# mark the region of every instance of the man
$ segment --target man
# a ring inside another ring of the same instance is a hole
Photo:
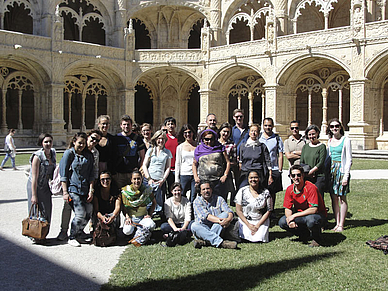
[[[270,156],[272,167],[272,174],[269,178],[268,187],[275,205],[276,193],[283,190],[282,184],[282,180],[283,156],[284,148],[283,143],[279,135],[275,134],[273,130],[274,123],[272,118],[268,117],[263,120],[263,124],[264,132],[260,135],[259,141],[267,146]]]
[[[289,161],[290,167],[294,165],[299,165],[300,163],[300,158],[302,149],[306,142],[305,138],[300,134],[299,133],[299,126],[300,122],[295,120],[290,122],[290,130],[292,134],[289,138],[285,140],[284,144],[286,157]]]
[[[208,181],[201,181],[200,188],[201,197],[200,195],[194,200],[193,205],[195,218],[195,222],[192,224],[191,229],[196,239],[194,243],[195,248],[201,248],[202,246],[211,245],[215,247],[231,249],[236,249],[238,244],[234,241],[230,241],[224,240],[221,236],[222,232],[229,226],[233,218],[233,211],[228,206],[224,199],[220,196],[216,195],[213,196],[212,190]]]
[[[209,113],[206,118],[206,124],[207,124],[206,128],[199,132],[198,136],[196,141],[198,145],[201,141],[201,137],[203,130],[207,129],[211,129],[215,131],[218,135],[217,120],[216,115],[213,113]]]
[[[249,137],[249,129],[248,127],[244,125],[244,113],[243,109],[235,109],[233,112],[233,118],[235,122],[235,126],[233,126],[232,131],[232,135],[231,137],[234,143],[237,147],[237,152],[239,149],[239,147],[242,142],[246,142]]]
[[[175,169],[176,153],[176,149],[178,145],[178,142],[176,130],[176,119],[172,117],[167,117],[164,121],[164,126],[167,131],[166,133],[167,137],[167,140],[165,144],[165,148],[169,150],[172,154],[171,165],[171,169],[166,181],[167,181],[166,188],[167,186],[167,195],[168,197],[172,196],[172,193],[170,193],[170,188],[173,183],[174,183],[175,179]]]
[[[13,169],[13,170],[17,170],[15,163],[16,149],[16,148],[13,137],[16,131],[15,129],[10,129],[9,134],[6,136],[4,144],[4,150],[6,154],[1,164],[0,169],[1,170],[3,170],[3,168],[8,159],[11,158],[11,162]]]
[[[307,241],[311,236],[312,240],[310,246],[313,247],[320,246],[321,240],[321,229],[326,220],[327,213],[324,202],[315,185],[308,181],[304,181],[304,173],[303,168],[299,165],[295,165],[290,168],[290,177],[294,183],[288,187],[286,191],[284,200],[285,214],[279,221],[279,226],[283,229],[289,231],[295,235],[299,236],[302,241]]]
[[[127,115],[122,115],[120,126],[123,132],[117,134],[114,140],[114,147],[116,150],[115,166],[114,171],[116,172],[113,177],[117,184],[120,188],[126,185],[130,184],[132,172],[136,169],[140,169],[142,165],[145,155],[145,146],[143,141],[141,137],[132,132],[132,121],[131,117]]]

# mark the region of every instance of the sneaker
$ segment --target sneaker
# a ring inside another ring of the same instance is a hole
[[[195,241],[194,239],[194,247],[198,249],[200,249],[204,246],[206,246],[206,242],[205,241],[200,239],[196,239]]]
[[[310,247],[320,247],[320,245],[317,241],[313,240],[312,241],[309,246]]]
[[[57,240],[62,241],[67,240],[68,238],[67,231],[61,230],[62,231],[58,234],[57,239]]]
[[[221,248],[230,249],[236,249],[237,247],[237,242],[233,241],[224,240],[221,244],[220,246]]]
[[[82,245],[75,239],[69,239],[68,242],[68,244],[74,247],[79,247]]]

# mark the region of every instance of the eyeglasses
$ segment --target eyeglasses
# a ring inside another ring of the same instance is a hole
[[[330,125],[330,127],[331,129],[336,128],[340,128],[340,124],[336,124],[334,125]]]
[[[300,128],[298,127],[290,127],[291,130],[298,130]]]
[[[101,180],[100,178],[101,182],[107,182],[111,180],[111,178],[101,178]]]
[[[204,141],[212,141],[214,139],[212,138],[203,138]]]
[[[243,115],[239,115],[234,117],[237,119],[242,118],[243,118]]]
[[[101,140],[93,136],[91,136],[92,141],[99,143],[98,142]]]
[[[186,131],[182,133],[185,135],[189,135],[193,133],[190,131]]]
[[[290,174],[291,178],[299,177],[299,178],[303,175],[300,173],[296,174]]]

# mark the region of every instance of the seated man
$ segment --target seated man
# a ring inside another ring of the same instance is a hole
[[[321,236],[321,228],[325,223],[327,214],[324,202],[315,185],[308,181],[304,181],[304,173],[303,168],[299,165],[295,165],[290,168],[290,177],[294,183],[288,187],[286,191],[283,205],[285,208],[285,215],[279,221],[279,226],[283,229],[287,230],[301,238],[301,240],[306,241],[311,237],[313,239],[310,245],[312,247],[320,246]]]
[[[191,225],[191,230],[196,238],[194,244],[195,248],[200,248],[209,244],[216,247],[231,249],[236,249],[238,244],[234,241],[223,240],[221,234],[224,229],[228,227],[233,218],[233,212],[222,197],[217,195],[212,196],[212,190],[209,182],[203,181],[200,185],[200,190],[201,196],[199,196],[194,200],[193,205],[195,218],[195,222]]]

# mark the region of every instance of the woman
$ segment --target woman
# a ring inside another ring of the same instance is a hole
[[[201,142],[196,148],[194,152],[193,169],[193,173],[196,185],[199,185],[201,180],[206,180],[210,182],[213,193],[222,197],[227,201],[227,194],[225,184],[227,178],[230,170],[230,161],[224,146],[219,143],[217,133],[211,129],[205,129],[201,134],[200,138]]]
[[[95,146],[99,153],[99,172],[106,171],[110,168],[112,156],[112,145],[113,135],[109,134],[108,132],[110,124],[110,117],[107,115],[100,115],[98,118],[98,129],[101,131],[102,135],[100,140],[99,143]]]
[[[30,209],[32,205],[38,205],[41,216],[49,223],[51,222],[52,204],[51,192],[48,181],[52,179],[56,164],[56,151],[52,148],[53,142],[53,137],[49,134],[41,134],[38,138],[38,146],[43,147],[32,154],[30,160],[31,165],[27,184],[28,204],[28,209]],[[45,239],[41,241],[33,240],[38,243],[44,243]],[[33,212],[33,216],[37,216],[37,213]]]
[[[269,191],[260,187],[259,176],[258,171],[253,170],[248,173],[248,181],[249,185],[239,189],[236,195],[235,204],[236,202],[236,211],[239,218],[239,236],[242,238],[252,242],[269,242],[269,230],[270,220],[269,218],[273,209],[273,202]]]
[[[180,183],[173,183],[171,189],[171,193],[174,195],[165,201],[164,210],[167,222],[161,224],[161,230],[163,234],[167,234],[173,231],[181,231],[190,230],[191,220],[191,204],[186,197],[182,196],[182,187]]]
[[[141,127],[141,132],[143,139],[143,141],[145,145],[147,150],[148,150],[149,146],[150,148],[151,142],[152,132],[152,128],[151,124],[147,123],[143,123]]]
[[[94,190],[93,188],[94,178],[93,166],[94,160],[92,153],[86,148],[87,142],[87,134],[80,132],[75,134],[70,143],[69,148],[64,153],[60,163],[60,173],[63,192],[63,200],[68,203],[71,202],[75,215],[72,221],[70,234],[68,244],[79,248],[80,244],[76,239],[81,239],[83,234],[83,230],[90,218],[92,213],[92,202]]]
[[[194,157],[194,151],[196,147],[196,141],[195,143],[196,135],[195,131],[190,124],[186,124],[182,126],[182,127],[178,135],[178,142],[183,142],[178,145],[176,152],[175,169],[175,183],[181,183],[184,197],[190,188],[190,201],[191,203],[196,199],[195,183],[192,166]]]
[[[164,205],[166,189],[165,188],[165,184],[166,180],[169,175],[171,167],[171,163],[172,155],[170,151],[164,147],[167,140],[167,136],[162,130],[158,130],[153,136],[151,140],[151,147],[147,150],[143,164],[142,168],[144,173],[145,178],[148,180],[148,184],[153,188],[154,195],[156,199],[157,205],[156,213],[161,213]]]
[[[131,185],[124,186],[121,190],[123,209],[125,216],[125,222],[123,228],[123,233],[126,235],[131,235],[136,228],[136,224],[141,224],[141,229],[146,228],[148,234],[143,241],[139,242],[132,240],[131,242],[135,245],[144,244],[150,237],[150,233],[156,226],[152,219],[152,215],[156,206],[156,201],[151,187],[142,184],[143,178],[141,173],[137,169],[132,173],[131,180]],[[141,231],[139,229],[139,233],[134,234],[134,238],[138,237]],[[147,205],[151,203],[151,206],[147,213]]]
[[[246,142],[242,142],[239,151],[239,164],[241,173],[240,176],[240,189],[248,184],[248,179],[247,179],[249,171],[256,170],[259,175],[259,180],[261,184],[261,188],[267,188],[267,186],[273,182],[272,175],[272,170],[269,152],[265,144],[260,142],[258,137],[260,129],[259,124],[252,124],[249,128],[249,137]]]
[[[336,226],[332,230],[336,232],[342,232],[344,228],[344,224],[348,207],[346,196],[349,192],[350,170],[352,163],[352,153],[351,140],[347,137],[344,136],[344,130],[341,122],[336,118],[334,118],[329,121],[329,126],[327,130],[327,134],[329,137],[328,146],[329,154],[331,158],[330,185],[329,191],[331,195],[333,210],[336,222]]]
[[[227,122],[221,125],[219,129],[219,140],[218,140],[224,147],[225,145],[225,150],[229,158],[230,162],[231,168],[237,164],[237,148],[233,141],[230,138],[232,130],[232,129],[231,125]],[[235,196],[236,194],[236,190],[233,182],[232,171],[230,171],[228,175],[228,177],[225,183],[226,185],[226,189],[227,193],[231,192],[231,197],[230,202],[231,206],[235,206],[234,201]]]
[[[93,200],[94,220],[94,228],[95,228],[99,219],[102,223],[109,224],[113,223],[115,228],[118,228],[120,225],[120,217],[121,199],[120,190],[112,179],[110,172],[102,171],[99,177],[99,182],[96,186]]]
[[[319,128],[315,125],[310,125],[305,131],[305,135],[309,140],[310,142],[303,146],[300,161],[301,165],[309,165],[310,169],[305,179],[309,181],[316,185],[322,197],[324,197],[324,190],[326,185],[325,172],[325,165],[324,165],[327,153],[325,145],[318,140],[320,132]]]

